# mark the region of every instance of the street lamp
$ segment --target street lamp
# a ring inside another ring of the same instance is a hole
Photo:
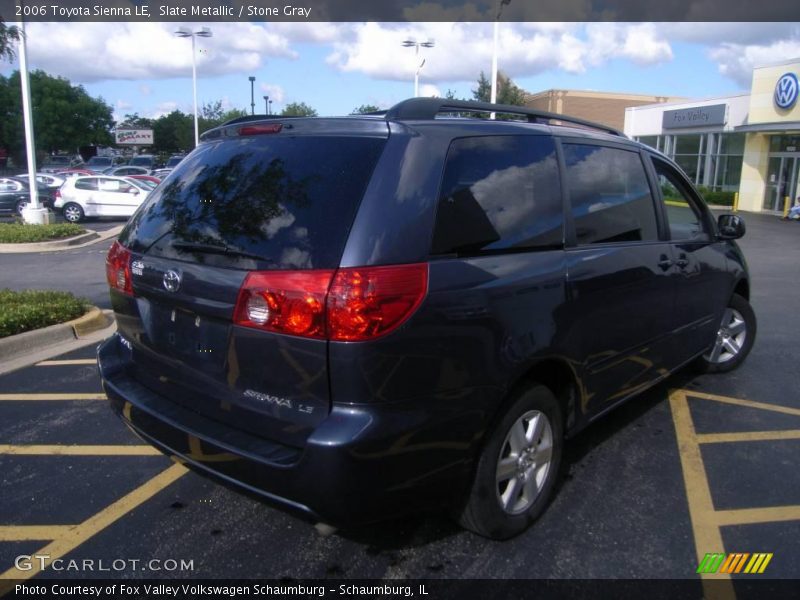
[[[267,113],[268,111],[268,115],[272,115],[271,108],[273,102],[274,101],[270,100],[268,102],[269,107]]]
[[[254,115],[254,109],[255,105],[254,100],[254,85],[255,77],[253,76],[249,76],[249,78],[251,89],[251,115]]]
[[[498,48],[499,26],[499,20],[504,6],[509,5],[511,0],[500,0],[494,24],[493,35],[493,45],[492,66],[490,102],[494,104],[496,103],[497,91],[498,67]],[[495,119],[495,113],[490,113],[490,119]]]
[[[415,56],[418,61],[419,55],[419,47],[430,48],[435,46],[435,41],[430,39],[426,42],[417,42],[414,38],[410,38],[402,42],[402,46],[407,47],[415,47]],[[419,97],[419,73],[425,62],[424,58],[418,65],[415,72],[414,89],[414,96]]]
[[[181,27],[174,32],[179,37],[191,37],[192,43],[192,69],[193,91],[194,122],[195,144],[196,147],[199,143],[198,115],[197,104],[197,93],[196,62],[195,37],[202,37],[207,38],[212,37],[212,33],[209,27],[203,27],[197,31],[193,31],[186,27]]]
[[[269,96],[264,95],[263,98],[265,102],[265,111],[268,116],[269,114]]]

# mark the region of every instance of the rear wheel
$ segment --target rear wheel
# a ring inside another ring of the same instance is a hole
[[[724,312],[714,343],[707,352],[698,359],[697,366],[704,372],[726,372],[737,368],[745,359],[751,350],[756,334],[756,319],[752,308],[746,299],[734,293]]]
[[[459,518],[461,525],[483,536],[495,539],[507,539],[520,533],[536,520],[546,507],[553,489],[561,461],[563,433],[562,417],[558,401],[549,389],[541,385],[535,385],[518,396],[492,433],[481,455],[467,503]]]
[[[63,216],[68,222],[75,223],[82,221],[84,218],[84,212],[80,205],[73,203],[67,203],[63,208]]]

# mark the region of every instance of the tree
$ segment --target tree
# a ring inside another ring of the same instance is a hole
[[[4,21],[0,17],[0,60],[11,62],[14,60],[15,56],[14,43],[20,41],[21,33],[18,27],[6,25]]]
[[[351,114],[366,114],[381,111],[377,106],[369,104],[362,104],[362,105],[354,109]]]
[[[173,153],[191,150],[194,146],[194,124],[192,115],[187,115],[179,110],[175,110],[153,121],[153,133],[154,143],[152,148],[154,152]]]
[[[497,95],[496,101],[500,104],[505,104],[519,106],[525,106],[525,93],[522,89],[515,85],[511,79],[501,72],[498,72]],[[472,91],[474,100],[485,102],[489,102],[491,97],[491,82],[486,76],[482,70],[478,80],[478,88]]]
[[[149,118],[139,116],[137,112],[132,114],[126,114],[122,122],[115,125],[119,129],[125,128],[136,129],[152,129],[154,120]]]
[[[296,102],[287,104],[281,113],[281,116],[317,116],[317,111],[305,103],[301,102],[297,103]]]
[[[110,131],[113,125],[112,108],[101,98],[92,98],[82,86],[73,86],[67,79],[53,77],[39,70],[30,73],[31,100],[36,146],[41,153],[49,153],[66,150],[74,152],[81,145],[109,145],[113,140]],[[20,162],[25,153],[25,142],[22,115],[19,72],[15,71],[8,77],[0,77],[0,139],[15,161]]]

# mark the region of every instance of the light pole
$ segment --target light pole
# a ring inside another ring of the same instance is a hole
[[[185,38],[191,36],[192,46],[192,69],[193,91],[194,124],[195,142],[196,147],[199,143],[198,113],[197,106],[197,88],[195,38],[200,37],[208,38],[213,36],[209,27],[203,27],[197,31],[193,31],[185,27],[181,27],[175,31],[175,35]]]
[[[419,57],[419,47],[430,48],[435,46],[435,41],[430,39],[426,42],[417,42],[414,38],[410,38],[402,42],[402,46],[407,47],[415,47],[415,57],[417,61]],[[419,97],[419,73],[425,62],[424,58],[423,61],[416,66],[414,85],[414,97]]]
[[[23,210],[21,215],[26,223],[43,224],[47,222],[46,217],[47,210],[42,207],[39,202],[36,178],[36,164],[30,88],[27,60],[26,33],[25,35],[24,19],[20,19],[20,31],[19,50],[20,70],[23,116],[27,155],[29,191],[31,202]]]
[[[274,101],[270,100],[268,102],[269,107],[268,108],[268,115],[271,115],[271,107],[273,102]]]
[[[265,102],[265,110],[267,115],[269,115],[269,96],[264,95],[263,98]]]
[[[255,77],[253,76],[249,76],[249,78],[251,89],[251,115],[254,115],[254,110],[255,106],[254,99],[254,85]]]
[[[492,67],[490,101],[490,103],[496,103],[497,91],[498,65],[498,48],[499,26],[499,20],[504,6],[510,4],[510,0],[500,0],[494,24],[493,33],[493,44]],[[491,113],[490,116],[491,120],[495,118],[495,113]]]

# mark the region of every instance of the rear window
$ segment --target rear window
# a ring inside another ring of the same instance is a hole
[[[338,265],[354,215],[386,139],[364,137],[258,136],[205,144],[188,156],[150,196],[120,236],[120,241],[134,251],[181,260],[244,268],[307,269],[332,268]]]
[[[131,159],[129,164],[132,166],[150,166],[153,162],[153,158],[148,156],[141,156],[139,157],[135,157]]]

